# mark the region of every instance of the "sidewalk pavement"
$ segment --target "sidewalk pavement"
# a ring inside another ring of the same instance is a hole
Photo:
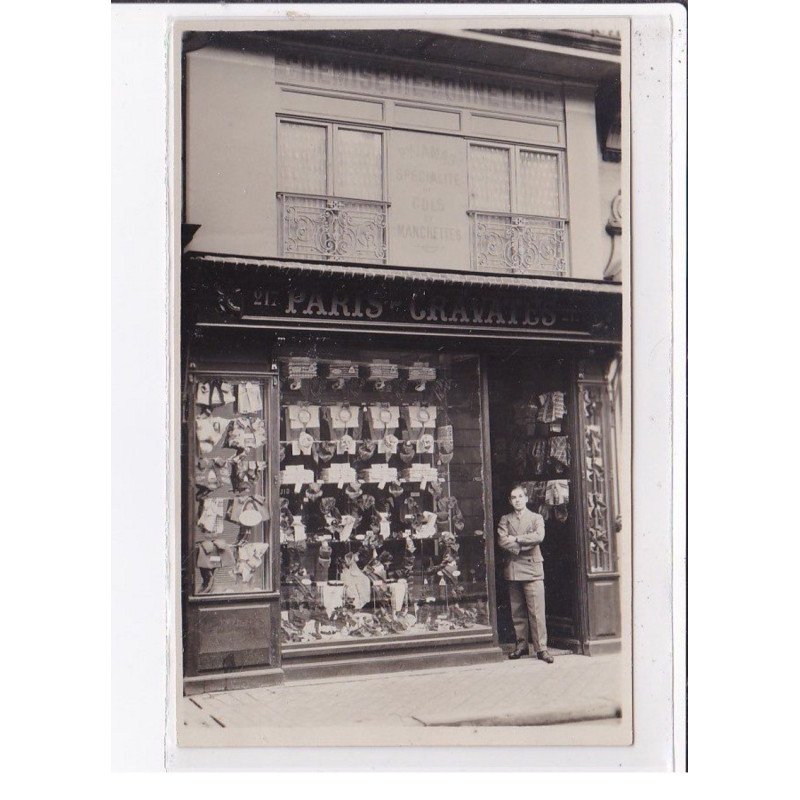
[[[620,656],[612,655],[588,657],[570,654],[556,657],[552,666],[533,658],[453,668],[299,681],[278,686],[194,695],[180,699],[184,729],[230,729],[371,726],[536,726],[614,718],[620,715]]]

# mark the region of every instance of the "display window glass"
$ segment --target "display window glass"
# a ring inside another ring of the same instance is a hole
[[[219,375],[195,374],[190,382],[191,432],[193,438],[191,450],[191,535],[189,553],[192,565],[191,593],[195,595],[237,594],[270,590],[269,550],[269,531],[270,509],[268,474],[269,456],[268,426],[266,416],[266,384],[260,379],[232,379]]]
[[[378,637],[400,637],[490,631],[487,584],[480,379],[478,357],[432,352],[342,350],[302,357],[287,354],[280,359],[280,561],[281,629],[284,644],[343,643]]]

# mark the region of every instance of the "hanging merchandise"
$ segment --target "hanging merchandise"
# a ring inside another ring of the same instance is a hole
[[[444,531],[439,539],[445,548],[445,552],[451,554],[455,557],[459,553],[460,547],[456,534],[449,531]]]
[[[437,514],[430,511],[423,511],[415,517],[412,523],[412,527],[417,538],[431,538],[435,536],[437,531]]]
[[[546,483],[546,494],[545,498],[546,504],[545,508],[552,507],[556,520],[562,523],[566,521],[568,517],[569,491],[569,480],[553,480]]]
[[[251,492],[259,486],[261,478],[266,467],[266,461],[253,460],[240,458],[234,458],[232,461],[232,480],[234,491],[238,493]]]
[[[400,517],[405,520],[414,519],[422,510],[418,499],[412,496],[408,496],[402,501],[400,509]]]
[[[326,464],[331,461],[336,453],[336,443],[324,441],[318,443],[316,452],[318,461],[321,463]]]
[[[400,483],[395,481],[390,483],[387,487],[390,494],[393,498],[398,498],[404,494],[404,487]]]
[[[355,500],[362,496],[363,491],[360,483],[353,481],[345,486],[345,493],[347,497],[351,500]]]
[[[421,483],[421,489],[425,489],[428,483],[438,483],[439,477],[438,470],[432,466],[420,463],[415,463],[408,468],[402,471],[402,477],[405,482]]]
[[[231,502],[227,512],[227,518],[231,521],[244,527],[253,527],[269,519],[269,514],[264,496],[260,495],[254,495],[247,497],[240,497],[234,498]]]
[[[368,483],[377,483],[382,490],[386,483],[398,481],[398,472],[397,468],[391,467],[385,464],[373,464],[359,471],[359,479]]]
[[[310,430],[317,436],[319,435],[320,421],[320,406],[301,403],[287,405],[284,411],[285,422],[286,424],[287,437],[292,440],[297,439],[302,431]]]
[[[280,514],[280,541],[282,544],[294,539],[294,530],[293,526],[294,518],[287,510],[282,510]]]
[[[569,440],[567,436],[555,436],[549,439],[549,451],[548,466],[558,474],[565,474],[571,465],[571,458]]]
[[[353,532],[354,527],[357,521],[355,516],[349,514],[345,514],[341,516],[340,527],[338,533],[340,541],[343,541],[350,538]]]
[[[416,456],[416,449],[415,442],[405,441],[400,444],[398,452],[401,459],[404,464],[411,464],[414,460]]]
[[[389,433],[394,433],[399,425],[400,411],[398,406],[391,406],[387,404],[369,406],[368,420],[371,438],[375,440],[380,439]]]
[[[561,428],[561,420],[566,414],[565,393],[560,391],[552,391],[539,396],[540,407],[537,414],[537,420],[544,423],[549,424],[551,432],[560,432]]]
[[[280,481],[282,485],[294,485],[294,492],[300,492],[303,485],[314,482],[315,476],[313,470],[308,469],[300,465],[287,465],[280,473]]]
[[[306,487],[304,498],[304,502],[314,502],[322,497],[323,491],[322,483],[312,482]]]
[[[320,547],[317,560],[315,567],[315,579],[318,584],[327,581],[332,558],[332,551],[328,541],[323,541]]]
[[[235,574],[240,575],[244,583],[249,583],[254,575],[256,570],[262,566],[265,554],[270,546],[266,543],[240,544],[237,549],[236,562],[234,569]]]
[[[216,535],[221,535],[224,530],[224,524],[225,506],[227,501],[223,498],[206,498],[200,501],[202,510],[197,521],[198,526],[208,533]]]
[[[357,445],[353,437],[348,434],[344,434],[336,441],[336,451],[337,455],[355,455]]]
[[[437,407],[418,404],[413,404],[402,408],[402,414],[406,427],[408,439],[417,440],[423,433],[436,427]]]
[[[444,466],[448,465],[452,460],[454,452],[453,443],[440,443],[438,453],[438,464]]]
[[[564,392],[556,391],[552,391],[539,395],[539,401],[540,407],[536,418],[541,422],[550,423],[560,419],[566,415],[566,410],[564,398]]]
[[[406,603],[408,595],[408,583],[406,578],[399,578],[396,582],[392,582],[388,585],[391,596],[392,609],[394,613],[398,613],[402,611]]]
[[[232,489],[231,466],[229,459],[219,458],[199,458],[197,464],[195,475],[195,484],[198,490],[198,497],[220,489]]]
[[[239,417],[233,420],[227,436],[227,445],[239,451],[244,452],[264,446],[266,442],[266,434],[264,422],[261,418]]]
[[[382,511],[378,512],[379,520],[379,534],[382,538],[387,539],[391,537],[391,526],[389,518],[389,512]]]
[[[216,569],[222,566],[230,565],[232,562],[232,556],[229,545],[223,538],[216,538],[212,540],[205,540],[197,543],[198,552],[197,561],[198,567],[210,569]]]
[[[569,480],[550,480],[546,484],[545,502],[551,506],[556,506],[568,504],[569,500]]]
[[[308,456],[313,454],[314,450],[315,441],[313,437],[310,433],[304,431],[299,434],[299,438],[291,443],[292,449],[292,454],[296,456],[301,455]]]
[[[300,518],[294,517],[292,521],[292,534],[294,543],[305,542],[307,538],[306,528],[305,525]]]
[[[229,404],[234,402],[235,398],[232,385],[230,383],[217,380],[201,381],[197,385],[195,395],[195,402],[199,405],[206,406],[210,408]]]
[[[295,357],[282,364],[281,371],[284,378],[288,379],[288,389],[294,391],[299,390],[302,386],[303,380],[308,380],[317,377],[318,371],[318,365],[311,358],[305,357]]]
[[[331,582],[321,582],[317,581],[317,586],[320,602],[329,618],[333,618],[335,611],[342,608],[345,603],[345,586],[341,581]]]
[[[529,504],[535,508],[545,503],[546,498],[547,482],[545,481],[538,481],[525,484],[528,488]]]
[[[358,367],[353,362],[344,360],[337,360],[329,363],[325,370],[326,376],[331,382],[331,388],[338,390],[342,389],[347,381],[358,377]]]
[[[197,589],[197,593],[209,593],[213,587],[214,579],[217,569],[224,565],[223,557],[230,552],[229,546],[223,539],[216,539],[212,541],[204,541],[197,544],[196,564],[200,573],[201,585]]]
[[[352,602],[355,609],[360,609],[370,601],[371,593],[371,584],[369,579],[361,570],[357,565],[355,553],[347,553],[344,557],[344,563],[341,575],[341,580],[344,587],[344,595]]]
[[[340,488],[357,480],[357,474],[355,470],[346,463],[335,463],[322,470],[321,475],[322,482],[328,484],[335,484]]]
[[[248,382],[238,383],[237,390],[236,409],[239,414],[252,414],[261,413],[263,408],[261,388],[260,383]]]
[[[326,523],[337,522],[341,519],[341,515],[336,506],[336,497],[322,497],[320,501],[320,509],[323,515],[326,519]]]
[[[531,461],[534,475],[538,477],[544,475],[548,451],[548,439],[535,439],[531,448]]]
[[[454,445],[454,441],[453,426],[448,424],[449,425],[442,425],[437,428],[436,435],[436,440],[440,447],[445,446],[449,446],[451,452]]]
[[[373,441],[363,441],[358,445],[357,452],[358,458],[360,461],[367,462],[374,456],[378,445]]]
[[[369,494],[362,494],[357,501],[357,505],[360,510],[365,511],[370,511],[374,508],[376,500],[374,496]]]
[[[436,380],[437,375],[437,371],[426,362],[415,362],[408,369],[408,379],[413,385],[414,391],[421,392],[425,390],[427,382]]]
[[[372,363],[368,365],[368,372],[367,379],[374,384],[375,389],[380,390],[386,389],[389,381],[399,378],[399,369],[397,365],[392,363],[387,359],[375,359]]]
[[[392,433],[386,435],[380,440],[378,442],[378,446],[377,448],[379,453],[389,455],[396,454],[399,442],[399,439]]]
[[[461,533],[465,527],[465,519],[463,513],[460,508],[458,501],[455,497],[451,497],[450,502],[452,509],[452,525],[456,533]]]
[[[232,420],[223,417],[205,416],[201,416],[196,418],[196,436],[199,450],[203,455],[207,455],[215,448],[226,433]]]
[[[457,498],[450,496],[439,498],[436,504],[438,522],[443,523],[452,524],[452,528],[457,532],[463,531],[465,524],[464,516],[459,506]]]
[[[416,449],[418,454],[433,454],[435,449],[435,440],[431,434],[424,434],[416,441]]]
[[[361,425],[361,412],[359,407],[345,403],[326,406],[323,410],[324,417],[334,435],[339,435],[345,432],[359,429]]]
[[[197,496],[201,497],[219,488],[220,484],[215,470],[211,466],[211,459],[202,458],[198,460],[195,475],[195,484],[197,491]]]

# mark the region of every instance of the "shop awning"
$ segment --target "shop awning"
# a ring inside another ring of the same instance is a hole
[[[189,257],[196,262],[206,262],[217,265],[265,267],[282,270],[388,281],[418,282],[469,286],[565,290],[616,295],[622,295],[621,283],[617,282],[566,278],[523,276],[467,272],[453,270],[438,271],[415,268],[395,268],[379,266],[359,266],[347,264],[310,262],[283,259],[189,253]]]

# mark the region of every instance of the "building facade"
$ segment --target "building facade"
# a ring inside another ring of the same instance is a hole
[[[498,658],[514,636],[494,533],[513,484],[526,483],[532,508],[546,517],[545,565],[550,644],[585,654],[614,650],[621,644],[617,446],[622,318],[620,271],[620,53],[615,35],[561,31],[464,31],[456,33],[384,31],[201,33],[185,35],[183,60],[184,250],[181,278],[182,461],[182,591],[184,686],[188,693],[322,675],[466,663]]]

